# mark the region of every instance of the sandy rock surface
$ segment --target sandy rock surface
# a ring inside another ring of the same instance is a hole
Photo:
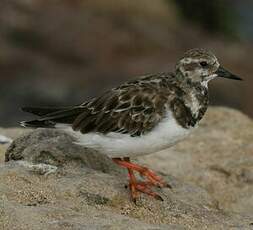
[[[173,189],[166,188],[155,190],[164,198],[163,202],[142,195],[136,206],[130,202],[128,190],[123,187],[127,182],[126,172],[113,164],[111,160],[94,150],[82,148],[71,143],[73,139],[61,131],[51,130],[45,130],[25,131],[26,133],[14,141],[5,152],[8,145],[0,145],[0,229],[111,229],[253,229],[253,147],[252,143],[253,133],[253,122],[240,112],[231,109],[221,108],[210,108],[206,117],[201,124],[198,130],[194,131],[189,138],[170,149],[134,160],[144,164],[159,172],[172,185]],[[14,139],[22,133],[23,129],[6,130],[0,128],[0,134]]]
[[[156,154],[143,157],[140,161],[166,174],[174,176],[186,182],[190,182],[203,188],[214,198],[216,199],[220,208],[228,211],[232,211],[244,213],[253,213],[253,124],[252,120],[244,115],[240,112],[231,109],[221,108],[211,108],[202,122],[199,128],[188,138],[174,147]]]

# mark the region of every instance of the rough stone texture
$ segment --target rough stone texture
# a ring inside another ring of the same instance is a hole
[[[22,160],[34,163],[43,163],[53,165],[58,167],[61,166],[65,166],[71,164],[75,164],[76,167],[87,167],[107,173],[108,172],[120,172],[119,167],[112,163],[110,159],[101,153],[99,153],[94,150],[85,148],[81,146],[73,144],[74,139],[65,132],[53,129],[38,129],[34,131],[17,139],[11,144],[6,152],[5,161],[14,160]]]
[[[7,128],[9,129],[4,128],[0,128],[0,135],[2,135],[6,137],[11,139],[15,139],[19,137],[21,135],[25,135],[25,134],[30,132],[32,130],[27,129],[15,128]],[[8,143],[2,144],[0,142],[0,162],[3,162],[5,158],[5,152],[7,148],[9,145]]]
[[[222,108],[210,108],[207,117],[201,124],[198,130],[187,139],[169,150],[147,156],[136,160],[146,164],[159,171],[172,186],[172,191],[168,188],[157,190],[164,199],[163,203],[143,195],[136,206],[130,202],[128,192],[124,187],[126,180],[124,173],[116,168],[110,159],[95,151],[79,147],[71,143],[72,139],[67,134],[53,130],[36,130],[17,139],[10,146],[6,154],[9,159],[18,159],[23,161],[10,161],[0,164],[0,229],[116,229],[253,229],[252,196],[253,192],[252,173],[252,150],[253,122],[241,113],[234,110]],[[52,164],[58,168],[55,173],[43,175],[28,168],[20,162],[29,162],[34,165]],[[7,146],[1,146],[0,155],[4,155],[2,150]]]
[[[227,211],[232,211],[244,213],[253,213],[253,124],[252,120],[241,113],[235,110],[218,107],[214,109],[209,109],[207,115],[197,130],[187,139],[168,150],[148,156],[143,157],[140,161],[164,173],[175,176],[184,181],[191,182],[205,189],[213,197],[218,201],[219,207]]]

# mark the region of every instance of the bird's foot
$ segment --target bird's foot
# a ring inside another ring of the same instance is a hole
[[[166,182],[159,176],[154,172],[146,167],[138,166],[142,168],[140,169],[142,170],[138,171],[142,177],[146,177],[148,181],[145,183],[147,183],[152,186],[157,186],[155,187],[161,188],[165,187],[172,188],[171,185]]]
[[[162,188],[163,187],[167,187],[171,188],[171,186],[167,183],[159,176],[157,175],[151,170],[146,167],[141,166],[137,164],[130,162],[129,158],[124,158],[123,160],[119,158],[113,158],[113,161],[120,166],[128,169],[129,181],[129,187],[131,194],[132,199],[135,203],[138,196],[138,192],[144,193],[157,199],[162,201],[163,200],[161,196],[151,190],[151,187],[155,186],[156,187]],[[134,174],[134,171],[138,172],[141,176],[146,178],[148,180],[146,181],[137,181]]]
[[[151,190],[150,185],[149,183],[145,182],[138,182],[134,185],[136,190],[140,192],[148,195],[152,197],[153,197],[158,200],[163,201],[163,199],[160,195],[155,192]],[[135,201],[137,199],[132,199]],[[132,197],[133,198],[133,196],[131,193]],[[131,191],[132,193],[132,190]]]

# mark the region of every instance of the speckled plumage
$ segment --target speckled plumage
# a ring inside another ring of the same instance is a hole
[[[100,96],[95,98],[80,105],[68,108],[58,108],[54,109],[44,108],[24,108],[24,110],[40,116],[39,119],[21,123],[25,126],[36,127],[67,127],[77,138],[77,142],[82,145],[99,149],[104,149],[104,153],[110,156],[128,156],[131,154],[125,149],[132,149],[130,145],[135,146],[132,155],[139,155],[143,146],[143,153],[150,152],[147,145],[152,144],[158,146],[151,151],[157,151],[170,146],[180,140],[181,132],[183,137],[190,130],[197,125],[207,110],[208,104],[208,91],[207,82],[220,75],[236,79],[240,79],[223,69],[218,62],[217,58],[210,52],[202,49],[193,49],[186,52],[182,58],[176,63],[175,73],[168,72],[146,75],[125,83],[117,87],[107,91]],[[112,144],[114,141],[120,143],[117,145]],[[166,140],[161,136],[166,135]],[[175,137],[172,130],[175,129]],[[169,133],[166,129],[171,129]]]
[[[151,131],[164,117],[167,110],[172,110],[176,119],[180,125],[186,128],[194,126],[202,117],[208,105],[208,96],[207,89],[199,84],[194,84],[187,82],[184,87],[180,87],[180,83],[174,74],[170,73],[161,73],[142,77],[137,80],[131,81],[124,84],[107,92],[100,97],[82,105],[86,110],[78,116],[73,123],[73,129],[82,133],[95,132],[105,133],[115,132],[137,136],[143,135]],[[191,111],[191,107],[194,103],[194,99],[198,102],[198,107],[195,112]]]

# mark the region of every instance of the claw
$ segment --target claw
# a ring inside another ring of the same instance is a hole
[[[163,201],[162,197],[156,193],[151,190],[146,184],[141,183],[137,183],[136,186],[136,190],[137,190],[150,196],[154,197],[155,199]]]
[[[155,199],[162,201],[164,201],[164,200],[160,195],[156,195],[158,196],[155,196]]]
[[[172,186],[169,184],[167,183],[166,182],[165,187],[168,188],[172,189]]]

